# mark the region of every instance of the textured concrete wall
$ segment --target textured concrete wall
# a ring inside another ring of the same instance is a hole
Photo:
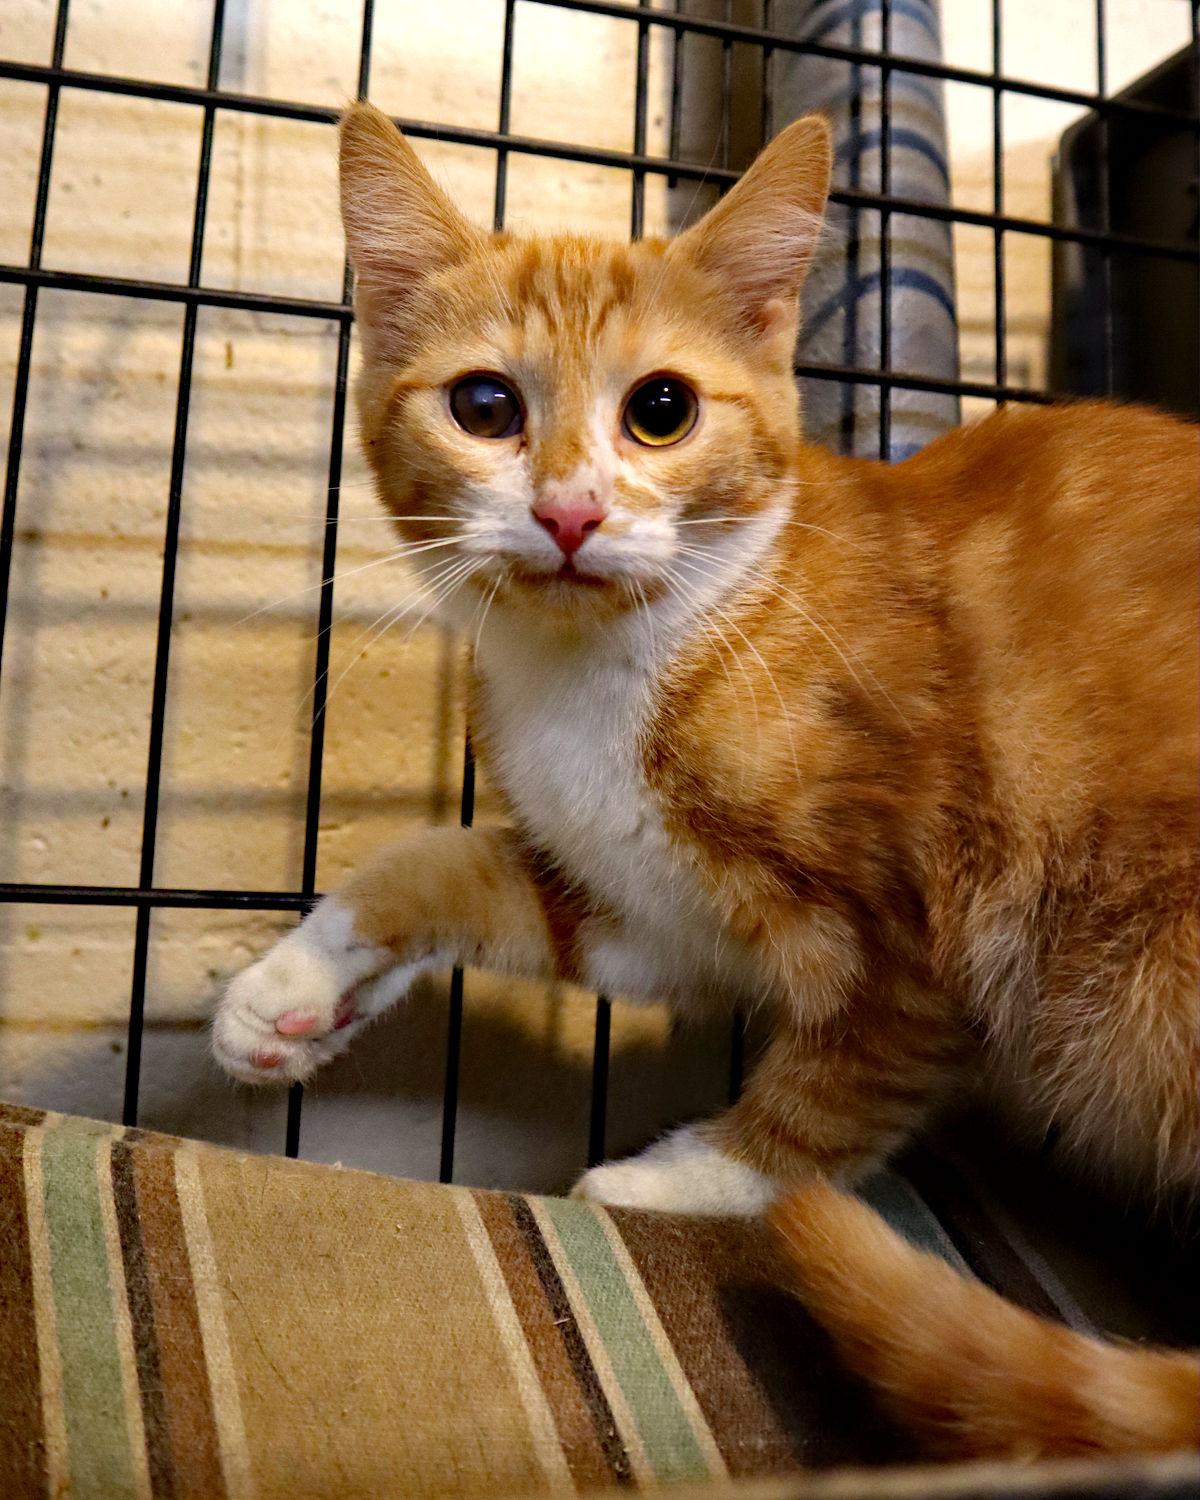
[[[0,705],[0,879],[135,884],[182,316],[171,303],[43,291],[35,337]],[[336,328],[321,321],[204,309],[198,323],[155,878],[162,885],[279,889],[299,881]],[[370,848],[414,823],[455,814],[461,742],[459,647],[427,622],[401,562],[388,559],[387,535],[352,443],[347,454],[317,880],[328,889]],[[0,907],[0,1096],[113,1117],[120,1113],[134,915],[116,908]],[[201,119],[197,108],[66,91],[62,95],[43,264],[166,281],[187,275]],[[590,997],[470,975],[464,1048],[459,1175],[476,1182],[560,1186],[583,1161],[591,1038]],[[342,267],[331,130],[325,126],[219,115],[202,273],[206,285],[320,298],[339,296]],[[152,924],[142,1122],[268,1150],[282,1145],[283,1097],[233,1088],[207,1063],[203,1026],[223,978],[264,948],[288,921],[273,914],[158,912]],[[427,1175],[436,1170],[444,1048],[444,981],[324,1075],[305,1104],[304,1154]],[[632,147],[635,26],[522,1],[518,7],[512,112],[514,131],[620,148]],[[398,1],[377,11],[370,96],[393,113],[479,127],[497,123],[502,0]],[[232,89],[337,105],[355,89],[360,14],[350,0],[229,0],[222,84]],[[615,1008],[612,1146],[632,1145],[664,1121],[710,1106],[726,1089],[722,1035],[673,1035],[661,1011]],[[204,80],[210,7],[189,0],[75,0],[67,43],[68,66],[188,83]],[[622,171],[512,157],[508,191],[509,220],[527,227],[568,225],[618,237],[629,233],[630,175]],[[45,96],[43,87],[0,81],[0,261],[25,263]],[[1041,379],[1048,297],[1048,256],[1041,242],[1009,250],[1011,373]],[[955,232],[964,374],[990,376],[990,235]],[[977,104],[947,91],[954,201],[990,207],[990,157]],[[1063,112],[1014,127],[1008,162],[1010,210],[1045,215],[1049,155]],[[418,149],[471,215],[491,221],[494,154],[423,142]],[[1120,57],[1133,73],[1174,49],[1184,0],[1109,1],[1110,15],[1140,14]],[[54,18],[50,0],[0,0],[0,55],[47,61]],[[0,441],[7,438],[21,309],[20,289],[0,283]],[[987,6],[956,0],[944,7],[951,58],[973,65]],[[669,48],[658,38],[651,57],[650,152],[665,154]],[[1011,0],[1010,59],[1045,18]],[[665,231],[670,207],[664,182],[647,182],[647,231]]]
[[[35,336],[0,711],[0,870],[6,880],[136,884],[182,313],[170,303],[43,292]],[[198,320],[155,879],[163,885],[274,889],[299,883],[337,326],[320,321],[203,309]],[[344,480],[317,885],[329,889],[369,849],[413,824],[455,814],[462,749],[459,646],[431,624],[389,537],[352,444]],[[110,1116],[120,1115],[134,915],[122,909],[13,905],[0,909],[0,1096]],[[161,281],[186,277],[202,114],[185,107],[68,91],[62,93],[43,264]],[[562,1185],[584,1161],[593,1003],[590,997],[470,976],[459,1133],[461,1175],[476,1181]],[[203,259],[205,285],[336,300],[343,274],[332,131],[326,126],[219,115]],[[262,950],[291,920],[274,915],[163,911],[152,922],[142,1122],[266,1149],[281,1146],[283,1098],[233,1088],[207,1062],[203,1025],[224,977]],[[304,1153],[426,1174],[436,1171],[445,1032],[444,981],[319,1081],[305,1106]],[[512,108],[514,131],[627,149],[633,145],[634,27],[527,5],[518,12]],[[379,8],[373,48],[372,98],[394,113],[494,128],[498,112],[503,5],[483,0]],[[354,5],[228,4],[222,85],[254,93],[338,105],[355,88],[359,19]],[[664,1014],[619,1006],[614,1025],[614,1144],[632,1144],[662,1119],[704,1108],[725,1089],[723,1048],[700,1035],[670,1046]],[[204,79],[208,6],[100,2],[72,12],[67,66],[188,83]],[[510,223],[628,235],[631,176],[607,169],[512,158],[507,189]],[[0,259],[26,260],[45,89],[0,83]],[[491,221],[495,154],[425,142],[418,149],[470,214]],[[0,53],[45,61],[53,8],[21,1],[0,11]],[[8,421],[22,301],[18,289],[0,285],[0,422]],[[648,186],[647,230],[665,230],[665,186]],[[663,101],[662,46],[654,47],[651,96]],[[650,111],[651,151],[664,152],[662,109]],[[494,816],[484,785],[477,811]]]

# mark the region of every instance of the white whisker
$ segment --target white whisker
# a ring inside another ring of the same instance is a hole
[[[740,636],[759,663],[771,686],[774,690],[780,705],[788,735],[796,778],[800,781],[800,773],[792,726],[791,713],[774,675],[755,645],[740,627],[724,610],[711,605],[721,617]],[[681,566],[697,566],[680,559]]]
[[[762,731],[760,713],[753,682],[740,655],[716,622],[707,616],[709,606],[698,589],[681,577],[673,568],[668,571],[668,583],[673,583],[682,594],[684,590],[695,606],[697,620],[705,634],[716,639],[727,649],[742,673],[750,696],[756,724],[756,737],[761,747]],[[728,682],[734,702],[740,704],[740,697],[721,651],[717,653]]]
[[[788,603],[803,620],[818,632],[835,653],[860,689],[869,697],[876,694],[888,705],[899,720],[911,732],[911,724],[874,673],[831,622],[825,622],[809,608],[807,602],[764,570],[760,564],[754,564],[754,577],[783,603]],[[709,555],[697,549],[682,545],[677,550],[710,563]],[[846,652],[857,657],[863,670],[874,685],[874,689],[860,677]],[[847,650],[843,651],[835,637],[839,638]]]
[[[498,575],[490,592],[487,596],[476,633],[472,650],[472,659],[478,654],[482,630],[492,603],[502,582],[502,575]]]
[[[410,544],[367,563],[332,575],[328,582],[336,583],[386,563],[404,560],[413,555],[451,545],[459,541],[458,536],[424,543]],[[233,622],[234,627],[242,625],[281,605],[323,588],[326,580],[281,597]]]
[[[411,610],[418,607],[427,595],[427,590],[423,589],[385,612],[360,634],[350,646],[351,658],[326,693],[325,712],[338,688],[348,673],[393,625],[397,623]],[[405,647],[410,642],[415,631],[429,616],[479,565],[472,560],[459,560],[449,564],[430,581],[435,591],[435,598],[405,639]],[[319,678],[298,705],[299,710],[312,698],[317,689]],[[369,635],[369,640],[360,650],[354,649]],[[328,670],[323,675],[327,680]]]

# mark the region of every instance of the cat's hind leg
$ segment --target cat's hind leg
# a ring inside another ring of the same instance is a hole
[[[763,1212],[779,1193],[780,1185],[753,1167],[726,1154],[706,1140],[701,1127],[687,1126],[674,1130],[632,1158],[591,1168],[576,1185],[572,1195],[598,1203],[700,1214],[750,1216]]]
[[[817,1174],[847,1185],[877,1169],[917,1131],[959,1070],[965,1045],[959,1028],[935,997],[912,994],[896,1007],[863,1003],[857,1025],[844,1013],[825,1025],[805,1025],[786,1011],[778,1018],[772,1040],[738,1102],[715,1119],[673,1132],[633,1158],[589,1169],[576,1186],[575,1195],[603,1203],[703,1214],[756,1215],[784,1191]]]

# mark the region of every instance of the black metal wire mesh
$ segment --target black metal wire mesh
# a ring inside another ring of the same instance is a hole
[[[0,265],[0,280],[25,287],[0,532],[0,666],[12,566],[23,440],[39,292],[48,288],[177,302],[184,310],[149,732],[139,876],[137,886],[2,883],[0,901],[135,908],[136,912],[123,1120],[137,1123],[151,915],[160,907],[303,912],[315,899],[327,681],[351,329],[349,269],[339,303],[208,288],[202,284],[204,234],[217,115],[223,111],[333,124],[338,114],[333,108],[231,92],[219,87],[226,0],[214,0],[205,86],[191,87],[69,69],[64,66],[70,0],[58,0],[51,58],[47,65],[0,60],[0,77],[42,84],[47,92],[28,259],[25,265]],[[176,569],[198,310],[208,306],[336,321],[339,329],[331,434],[301,877],[299,889],[238,891],[155,886],[154,876]],[[760,58],[764,132],[772,116],[772,59],[782,52],[807,53],[877,70],[883,87],[880,192],[840,189],[832,199],[848,208],[876,211],[881,221],[880,361],[877,369],[800,363],[799,376],[874,386],[880,390],[880,452],[887,453],[891,392],[902,388],[1005,401],[1049,401],[1048,391],[1009,385],[1006,346],[1005,235],[1019,233],[1097,249],[1106,269],[1105,358],[1108,390],[1112,390],[1111,256],[1122,251],[1196,263],[1196,248],[1111,233],[1105,204],[1101,228],[1091,230],[1015,217],[1005,213],[1003,103],[1005,95],[1025,95],[1097,111],[1103,132],[1117,115],[1152,115],[1194,131],[1197,121],[1190,115],[1107,94],[1105,0],[1096,0],[1096,92],[1081,92],[1008,77],[1003,72],[1003,0],[991,2],[992,69],[982,72],[895,56],[890,50],[892,0],[881,0],[881,50],[804,43],[772,29],[772,0],[762,0],[760,27],[689,15],[682,0],[669,9],[604,0],[541,0],[558,8],[627,20],[638,28],[633,149],[629,153],[510,133],[516,0],[505,0],[499,112],[495,131],[408,118],[396,121],[409,135],[495,150],[494,228],[504,226],[509,159],[515,153],[628,169],[632,177],[630,232],[635,239],[644,232],[646,176],[730,186],[738,174],[729,165],[734,46],[756,48]],[[188,277],[180,284],[48,269],[41,265],[60,96],[64,88],[201,106],[204,111]],[[898,213],[989,229],[993,237],[995,305],[995,378],[991,383],[927,378],[891,369],[890,220]],[[889,89],[897,71],[989,89],[992,95],[993,201],[991,213],[894,197],[891,191]],[[702,165],[680,159],[681,105],[689,47],[698,36],[720,43],[720,146],[715,163]],[[651,32],[666,31],[672,43],[668,158],[646,155]],[[463,996],[463,974],[457,970],[451,983],[440,1171],[443,1182],[453,1175]],[[604,1156],[610,1002],[600,995],[596,1007],[588,1161]],[[368,97],[374,0],[364,0],[358,67],[358,97]],[[285,1148],[294,1157],[299,1149],[303,1089],[297,1084],[290,1093]],[[736,1096],[742,1076],[743,1029],[736,1020],[731,1050],[730,1093]],[[464,825],[474,814],[474,769],[467,745],[461,804]],[[1190,0],[1195,36],[1198,0]]]

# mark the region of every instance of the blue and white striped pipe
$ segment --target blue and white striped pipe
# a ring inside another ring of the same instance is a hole
[[[825,239],[804,287],[798,360],[864,368],[880,366],[880,218],[877,212],[831,207]],[[890,370],[953,381],[959,374],[951,226],[905,214],[890,216]],[[880,70],[815,56],[774,53],[773,130],[811,109],[824,113],[835,129],[834,186],[877,193],[881,188],[880,126],[882,93]],[[903,460],[961,419],[958,397],[893,389],[888,453],[880,454],[879,388],[805,377],[801,382],[804,424],[807,437],[848,455]],[[890,194],[942,205],[951,199],[941,82],[895,71],[891,73]],[[882,47],[882,0],[774,0],[771,28],[808,41],[873,50]],[[890,0],[890,52],[937,62],[942,58],[938,0]]]

